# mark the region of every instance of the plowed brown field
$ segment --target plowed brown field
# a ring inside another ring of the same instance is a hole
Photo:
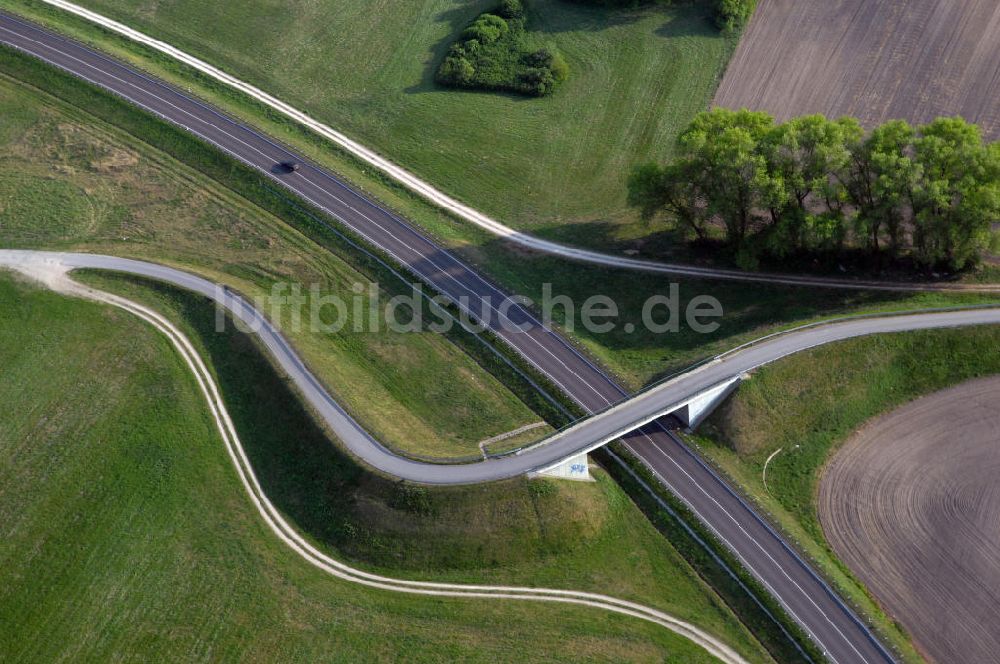
[[[714,105],[768,111],[780,119],[816,112],[831,116],[854,115],[869,127],[891,118],[904,118],[913,122],[925,122],[942,115],[960,115],[981,125],[987,138],[1000,139],[1000,2],[996,0],[762,0],[715,95]]]
[[[888,612],[908,630],[920,650],[937,662],[994,662],[1000,649],[1000,376],[968,382],[915,401],[865,426],[832,458],[819,483],[818,510],[823,529],[834,550],[872,592]]]

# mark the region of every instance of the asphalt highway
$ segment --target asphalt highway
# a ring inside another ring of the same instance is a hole
[[[176,89],[82,45],[0,12],[0,40],[98,85],[185,129],[268,175],[398,261],[433,288],[481,319],[479,312],[488,312],[491,330],[589,413],[601,412],[629,395],[608,375],[478,273],[404,221],[333,176],[256,131]],[[664,426],[654,422],[623,437],[623,441],[742,561],[747,568],[769,589],[834,662],[892,661],[890,655],[850,610],[749,505]],[[359,455],[372,465],[401,476],[428,482],[475,482],[507,476],[545,465],[565,450],[552,444],[516,457],[454,467],[420,464],[393,456],[351,420],[368,453]],[[315,391],[324,417],[347,417],[309,373],[280,336],[263,333],[262,338],[276,357],[286,354],[305,394]],[[80,266],[117,269],[112,258],[73,258]],[[298,172],[283,172],[277,165],[290,160],[302,164]],[[580,436],[559,444],[568,449],[580,443]],[[739,368],[735,354],[723,372]],[[357,453],[349,436],[342,439]],[[164,272],[147,275],[165,279]]]

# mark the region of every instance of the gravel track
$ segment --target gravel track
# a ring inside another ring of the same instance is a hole
[[[1000,481],[1000,408],[1000,376],[967,382],[917,400],[867,424],[832,458],[819,483],[818,510],[824,533],[837,554],[867,586],[889,614],[902,623],[924,655],[937,662],[994,662],[1000,650]]]

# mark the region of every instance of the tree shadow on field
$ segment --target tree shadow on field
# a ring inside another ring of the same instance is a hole
[[[653,32],[656,36],[667,39],[689,36],[699,36],[723,40],[731,38],[725,35],[716,27],[711,11],[705,2],[704,6],[693,4],[689,5],[675,6],[665,22]]]
[[[658,36],[668,38],[694,35],[722,36],[713,24],[710,9],[696,4],[654,2],[638,2],[632,7],[616,7],[591,4],[579,0],[526,0],[530,3],[528,12],[533,22],[531,31],[552,34],[571,32],[598,32],[611,28],[631,25],[650,17],[662,16],[665,22],[653,32]]]
[[[525,0],[530,31],[546,34],[556,34],[566,32],[598,32],[615,27],[634,24],[643,18],[650,11],[657,11],[654,6],[630,8],[619,8],[588,4],[580,1],[568,0]]]
[[[476,16],[493,8],[496,3],[491,0],[456,0],[453,7],[438,14],[434,19],[439,23],[445,23],[449,26],[448,34],[432,46],[425,54],[424,71],[419,82],[405,89],[404,93],[411,94],[434,92],[451,91],[451,89],[438,85],[435,81],[436,72],[451,46],[457,39],[459,34],[475,20]]]

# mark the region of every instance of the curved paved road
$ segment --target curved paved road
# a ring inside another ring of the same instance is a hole
[[[187,130],[273,178],[395,259],[436,290],[471,312],[490,312],[490,329],[590,414],[603,410],[629,396],[622,387],[557,334],[544,328],[534,316],[464,263],[397,216],[384,209],[333,176],[256,131],[190,97],[179,90],[83,46],[0,12],[0,40],[94,83]],[[698,457],[664,427],[654,422],[623,438],[624,443],[676,494],[775,596],[834,662],[885,662],[892,658],[856,617],[754,510]],[[365,439],[371,461],[388,453],[358,429],[357,440]],[[293,174],[272,173],[276,163],[290,160],[302,163],[301,171]],[[504,463],[523,464],[521,471],[541,461],[543,456],[522,457]],[[465,473],[481,473],[493,463],[467,466]],[[339,410],[333,402],[327,406],[331,418]],[[397,464],[397,458],[389,455],[381,463]],[[554,446],[537,454],[556,455]],[[512,329],[511,323],[526,327],[520,331]],[[471,475],[462,481],[476,481]]]
[[[284,517],[266,495],[246,454],[214,378],[189,340],[176,326],[153,310],[122,297],[94,289],[74,282],[57,266],[45,265],[41,271],[33,264],[28,273],[59,292],[91,299],[118,307],[149,323],[167,337],[191,371],[207,405],[239,478],[259,515],[278,538],[311,565],[342,580],[384,590],[428,596],[485,599],[501,599],[573,604],[601,609],[653,622],[689,639],[725,664],[747,664],[742,656],[718,638],[694,625],[649,606],[596,593],[540,587],[507,586],[420,581],[383,576],[352,567],[323,552],[304,538]]]

